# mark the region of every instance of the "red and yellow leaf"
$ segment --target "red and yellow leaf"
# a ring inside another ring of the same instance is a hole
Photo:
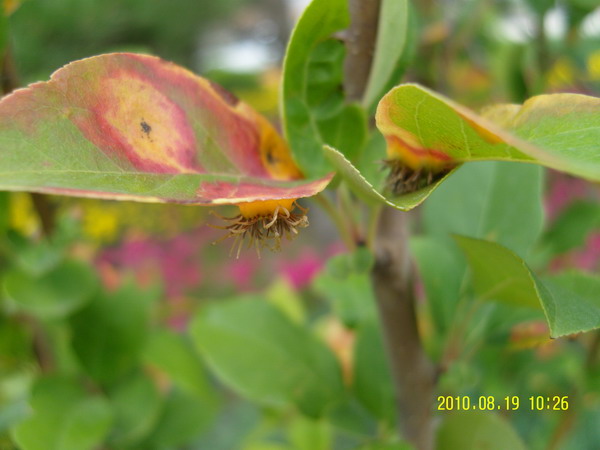
[[[98,56],[74,62],[55,72],[48,82],[37,83],[16,91],[0,101],[0,190],[21,190],[98,198],[210,205],[306,197],[314,195],[326,187],[332,176],[314,180],[305,180],[293,160],[286,144],[266,119],[219,86],[180,67],[151,56],[121,53]]]

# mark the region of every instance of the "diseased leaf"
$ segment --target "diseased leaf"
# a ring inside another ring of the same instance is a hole
[[[25,190],[66,195],[152,202],[169,202],[205,205],[312,196],[324,188],[331,177],[308,181],[302,179],[285,144],[265,118],[215,84],[175,65],[147,55],[119,53],[97,56],[72,63],[54,73],[50,81],[31,85],[4,98],[0,103],[0,190]]]
[[[522,105],[501,105],[489,108],[480,116],[439,94],[417,85],[408,84],[394,88],[380,102],[377,111],[377,126],[387,139],[389,150],[409,166],[453,164],[470,161],[492,159],[536,163],[592,180],[600,180],[600,99],[579,94],[557,94],[532,97]]]
[[[404,211],[410,210],[422,203],[444,180],[454,172],[454,170],[450,171],[442,178],[422,189],[395,197],[385,196],[368,181],[365,178],[357,168],[341,153],[332,147],[324,145],[324,153],[340,175],[347,181],[349,186],[356,195],[366,202],[370,204],[384,203],[397,209]]]
[[[568,273],[540,279],[534,275],[524,261],[508,249],[496,243],[459,236],[455,236],[456,241],[466,255],[473,274],[473,287],[480,298],[486,300],[495,300],[514,305],[537,307],[540,303],[545,314],[552,338],[569,334],[586,331],[600,327],[600,277],[579,273]]]

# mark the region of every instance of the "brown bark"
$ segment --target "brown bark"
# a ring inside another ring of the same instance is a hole
[[[423,348],[419,333],[415,308],[414,275],[408,249],[408,226],[409,214],[387,208],[382,212],[375,247],[375,264],[372,274],[372,278],[379,311],[385,345],[396,393],[396,404],[399,417],[399,427],[403,436],[420,450],[432,449],[432,410],[434,390],[434,368]]]
[[[360,100],[364,93],[369,75],[374,52],[380,6],[380,0],[349,0],[349,8],[351,19],[351,23],[345,35],[347,46],[347,55],[345,61],[345,79],[344,86],[347,98],[350,100]]]
[[[430,450],[433,444],[432,421],[432,411],[434,387],[434,368],[424,351],[418,331],[413,284],[414,275],[408,249],[408,225],[409,215],[388,207],[383,209],[374,245],[375,261],[372,276],[382,327],[386,353],[390,364],[396,395],[396,403],[399,416],[399,428],[403,436],[420,450]],[[347,32],[347,54],[345,62],[345,90],[349,100],[361,100],[367,83],[373,57],[376,38],[380,0],[349,0],[351,24]]]

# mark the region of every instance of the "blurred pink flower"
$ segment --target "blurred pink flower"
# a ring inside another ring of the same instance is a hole
[[[259,264],[254,256],[242,255],[239,259],[235,259],[227,264],[227,270],[229,274],[229,277],[233,282],[238,290],[245,291],[251,289],[253,278],[257,271]]]
[[[292,285],[296,289],[301,289],[310,283],[316,274],[320,271],[324,264],[324,258],[318,255],[314,249],[304,249],[298,258],[291,260],[281,262],[280,272]]]
[[[198,253],[203,240],[193,233],[186,233],[165,241],[160,241],[149,238],[136,238],[122,243],[119,247],[109,248],[102,252],[98,259],[98,266],[109,264],[114,267],[132,270],[139,281],[146,284],[154,280],[157,276],[161,276],[167,297],[175,297],[180,295],[199,284],[201,280],[201,273],[200,260]]]
[[[585,244],[581,247],[558,257],[552,263],[550,269],[554,272],[560,271],[572,267],[583,270],[592,272],[600,268],[600,232],[590,233]]]

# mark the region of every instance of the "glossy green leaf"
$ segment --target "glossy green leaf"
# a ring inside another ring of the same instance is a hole
[[[341,370],[332,353],[306,329],[296,325],[269,303],[255,299],[240,299],[211,305],[198,314],[191,325],[191,332],[195,343],[210,365],[222,381],[246,397],[264,404],[277,405],[293,402],[308,416],[318,416],[338,400],[342,392]]]
[[[151,302],[155,300],[156,294],[150,291],[143,291],[130,285],[126,285],[113,293],[104,293],[97,295],[91,303],[71,318],[73,337],[73,348],[84,369],[97,381],[104,384],[111,384],[126,374],[137,365],[141,357],[141,353],[146,342],[150,320],[150,310]]]
[[[600,151],[597,144],[600,140],[600,98],[576,94],[557,94],[532,97],[522,105],[501,105],[490,107],[480,116],[439,94],[417,85],[408,84],[397,87],[390,91],[379,104],[376,117],[379,130],[386,136],[390,152],[406,161],[417,160],[431,165],[493,159],[536,163],[592,180],[600,180]]]
[[[74,62],[55,72],[49,81],[18,90],[0,101],[0,190],[26,190],[67,195],[153,202],[169,202],[206,205],[213,204],[231,204],[248,201],[312,196],[324,188],[330,177],[310,181],[302,180],[286,145],[266,119],[218,86],[178,66],[147,55],[120,53],[98,56]]]
[[[283,66],[282,106],[283,128],[295,158],[304,173],[310,176],[323,176],[329,169],[322,152],[324,141],[317,120],[329,115],[334,117],[343,107],[343,94],[336,86],[341,81],[342,69],[343,45],[329,38],[334,33],[347,27],[350,22],[346,0],[313,0],[308,6],[294,28],[288,44]]]
[[[492,450],[526,450],[525,445],[519,436],[506,420],[492,412],[474,411],[476,412],[467,412],[453,413],[447,416],[438,430],[436,438],[436,450],[453,450],[457,449],[468,450],[477,450],[481,449]]]
[[[381,2],[375,47],[375,51],[367,85],[363,99],[364,106],[369,109],[395,84],[397,84],[407,64],[414,39],[411,27],[414,27],[414,21],[410,20],[410,2],[406,0],[382,0]]]
[[[122,448],[129,446],[138,442],[148,434],[156,423],[161,412],[162,400],[154,381],[147,375],[140,372],[135,372],[124,379],[109,392],[109,398],[114,414],[114,423],[109,440],[113,447]]]
[[[100,447],[110,427],[112,420],[112,413],[109,403],[102,396],[89,394],[75,379],[56,377],[40,379],[34,387],[31,400],[32,416],[18,425],[13,430],[13,436],[17,444],[24,450],[90,450]]]
[[[460,236],[456,236],[455,239],[467,257],[473,276],[473,286],[479,298],[486,300],[495,300],[514,305],[537,308],[540,303],[546,317],[552,337],[556,337],[589,330],[600,327],[600,299],[598,295],[600,287],[600,277],[577,273],[571,273],[540,279],[534,275],[523,260],[506,248],[492,242]]]
[[[356,195],[369,204],[375,204],[382,203],[403,211],[407,211],[412,209],[419,205],[447,178],[454,172],[452,171],[425,188],[414,192],[395,197],[385,196],[381,193],[381,189],[376,189],[346,157],[339,151],[325,144],[323,150],[324,154],[336,170],[347,182],[349,186]]]
[[[97,281],[92,271],[84,264],[76,261],[68,260],[58,266],[52,270],[38,277],[30,275],[18,269],[12,269],[5,275],[3,286],[7,300],[14,309],[34,315],[39,318],[47,319],[65,317],[81,308],[89,301],[97,286]]]

